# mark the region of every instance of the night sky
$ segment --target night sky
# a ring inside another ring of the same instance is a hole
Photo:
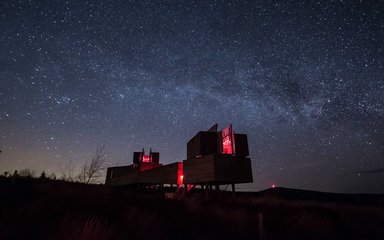
[[[0,0],[0,150],[0,172],[31,168],[38,174],[42,171],[57,172],[59,166],[71,160],[78,166],[90,159],[98,145],[105,143],[110,166],[131,164],[133,152],[145,148],[160,152],[160,162],[167,163],[184,160],[186,156],[186,144],[199,130],[206,130],[218,122],[220,130],[232,122],[235,132],[248,134],[255,183],[237,186],[239,190],[262,190],[274,184],[286,187],[337,192],[384,192],[384,1],[115,1],[28,1]]]

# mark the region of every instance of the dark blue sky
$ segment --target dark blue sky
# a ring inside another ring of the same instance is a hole
[[[0,1],[0,150],[0,172],[28,167],[35,170],[53,172],[70,160],[79,166],[90,158],[97,145],[106,144],[110,166],[131,164],[133,152],[147,147],[160,152],[160,161],[165,164],[186,159],[186,143],[198,130],[205,130],[215,123],[219,123],[221,129],[232,122],[235,131],[248,134],[255,183],[242,186],[238,189],[260,190],[275,184],[288,187],[340,192],[384,192],[384,50],[384,5],[381,1],[60,1]]]

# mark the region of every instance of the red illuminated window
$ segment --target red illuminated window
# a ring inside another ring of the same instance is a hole
[[[150,155],[143,155],[143,162],[150,162]]]
[[[223,154],[235,154],[235,150],[234,135],[232,129],[232,125],[230,125],[230,126],[222,130],[222,138]]]

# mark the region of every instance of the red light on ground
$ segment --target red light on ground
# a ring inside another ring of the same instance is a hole
[[[273,183],[272,188],[275,188],[277,186],[274,184]]]

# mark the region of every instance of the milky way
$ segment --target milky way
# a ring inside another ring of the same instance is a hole
[[[57,172],[58,166],[71,160],[78,166],[89,160],[98,145],[105,143],[110,166],[130,164],[133,152],[145,147],[160,152],[160,162],[167,163],[186,159],[186,142],[198,131],[207,129],[216,122],[222,128],[232,123],[236,132],[248,134],[255,183],[239,186],[240,190],[260,190],[275,184],[288,187],[339,192],[384,192],[384,68],[384,5],[382,1],[268,1],[27,1],[3,0],[0,4],[0,147],[0,172],[29,168],[37,171]]]

